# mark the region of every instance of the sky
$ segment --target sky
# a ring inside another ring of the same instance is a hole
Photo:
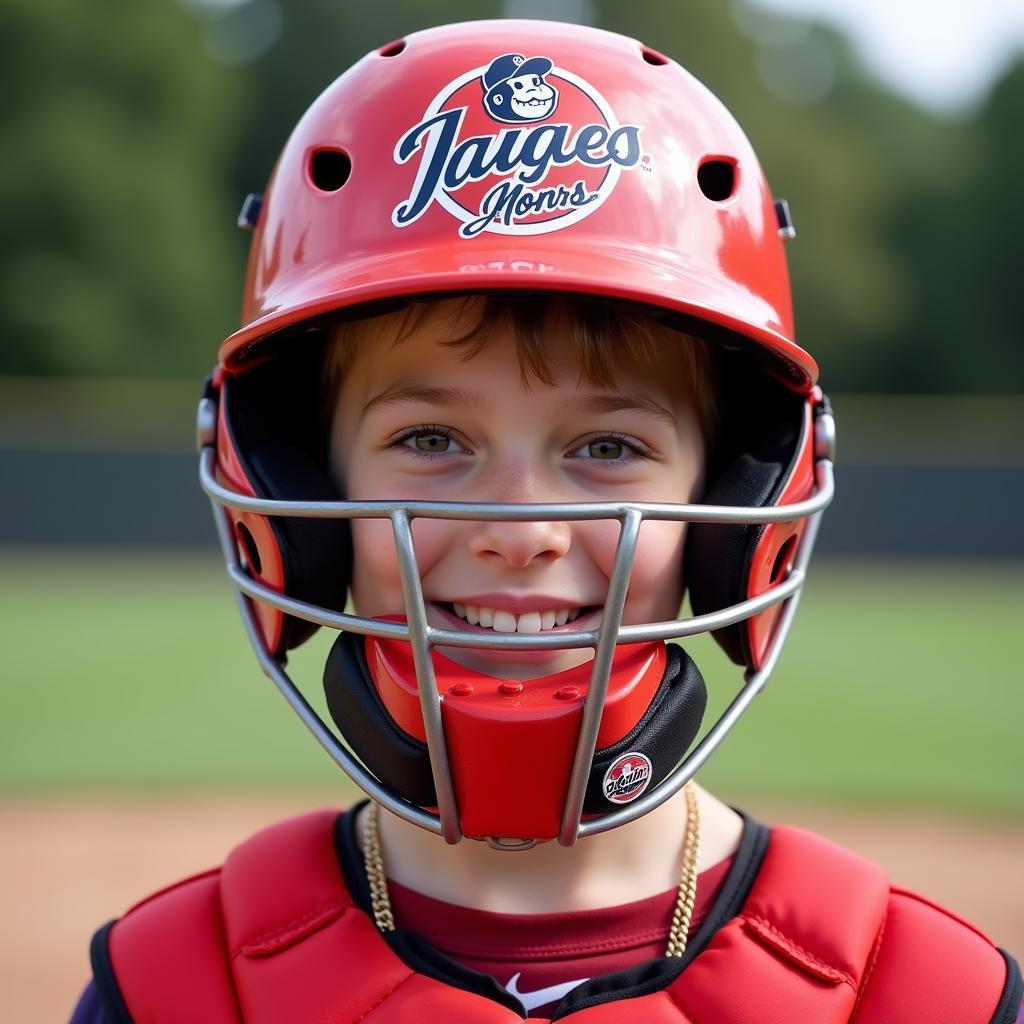
[[[894,89],[937,112],[953,114],[966,111],[983,99],[991,84],[1024,49],[1024,0],[749,0],[754,6],[822,21],[843,31],[851,40],[860,59],[871,73]]]

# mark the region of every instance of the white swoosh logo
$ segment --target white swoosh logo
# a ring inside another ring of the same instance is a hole
[[[527,1012],[550,1002],[558,1001],[573,989],[590,978],[583,978],[571,981],[525,993],[518,990],[518,981],[521,976],[521,972],[514,975],[505,986],[507,991],[520,1000]]]

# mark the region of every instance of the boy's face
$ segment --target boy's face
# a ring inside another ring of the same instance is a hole
[[[444,340],[463,335],[476,319],[452,320],[455,302],[439,302],[414,332],[395,345],[397,317],[383,317],[368,325],[343,380],[332,425],[330,453],[332,471],[348,499],[465,501],[495,503],[590,502],[602,501],[689,502],[700,497],[705,449],[678,355],[681,342],[666,328],[655,359],[647,365],[620,364],[611,389],[581,380],[567,324],[552,319],[544,329],[555,386],[533,381],[524,388],[510,329],[498,327],[488,346],[468,360],[465,348],[443,345]],[[609,585],[619,528],[618,521],[503,523],[414,519],[413,532],[429,623],[439,628],[522,633],[594,628]],[[685,524],[647,521],[642,526],[622,621],[628,624],[676,618],[683,589],[682,558]],[[399,569],[389,520],[352,520],[354,553],[352,595],[358,614],[371,617],[405,614]],[[443,653],[467,667],[491,676],[529,678],[561,671],[593,658],[592,649],[517,652],[458,648]]]

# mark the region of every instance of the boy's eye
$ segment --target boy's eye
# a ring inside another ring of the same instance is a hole
[[[617,459],[624,453],[624,446],[619,442],[611,440],[603,439],[591,442],[587,445],[589,456],[596,459]]]
[[[447,451],[449,448],[451,440],[448,436],[436,433],[416,434],[412,439],[411,439],[418,450],[431,453]]]
[[[391,441],[392,445],[410,450],[415,454],[427,456],[434,455],[462,453],[468,451],[445,428],[430,426],[422,426],[409,429]]]
[[[592,438],[570,453],[571,457],[609,462],[624,461],[647,454],[647,450],[640,442],[630,438],[613,435],[606,435]]]

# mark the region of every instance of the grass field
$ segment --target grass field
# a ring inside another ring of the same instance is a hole
[[[0,552],[0,607],[5,653],[0,699],[0,787],[10,791],[180,789],[204,786],[310,788],[345,792],[341,777],[259,671],[244,639],[227,581],[214,556],[12,552]],[[708,786],[730,792],[920,805],[1018,816],[1024,811],[1021,677],[1019,644],[1024,618],[1024,574],[1020,566],[820,563],[815,564],[791,640],[772,683],[701,776]],[[739,677],[705,637],[689,646],[709,681],[712,704],[719,708],[735,691]],[[293,656],[294,670],[315,698],[328,637],[321,634]]]

